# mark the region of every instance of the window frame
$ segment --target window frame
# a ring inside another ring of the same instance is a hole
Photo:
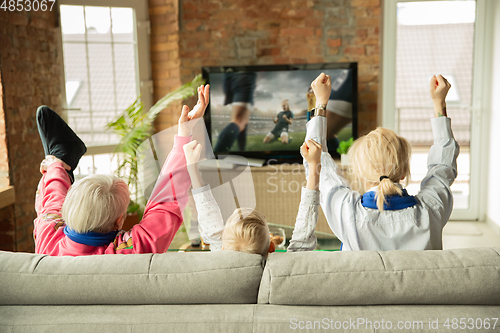
[[[136,43],[136,68],[138,87],[139,93],[145,109],[148,110],[153,104],[153,89],[150,56],[149,52],[150,48],[150,27],[148,2],[143,0],[58,0],[58,6],[65,5],[91,6],[100,7],[123,7],[134,9],[134,32]],[[116,144],[102,145],[88,146],[85,156],[92,155],[107,154],[111,154],[115,152]],[[64,60],[61,18],[59,13],[60,41],[60,51],[63,56],[61,60],[63,71],[63,76],[65,79],[64,66]],[[62,91],[64,92],[63,105],[63,116],[67,121],[67,112],[71,110],[66,103],[66,93],[65,84],[66,80],[64,80]]]
[[[491,94],[488,88],[491,81],[491,74],[488,70],[488,65],[491,61],[493,34],[492,4],[486,0],[476,0],[476,15],[474,37],[473,72],[472,85],[473,85],[471,109],[470,161],[469,198],[469,209],[454,209],[449,220],[477,220],[484,221],[486,217],[486,204],[487,172],[488,160],[487,151],[489,132],[488,122],[489,106],[491,99]],[[382,79],[381,109],[378,116],[378,121],[383,127],[398,131],[396,119],[397,115],[395,100],[396,74],[396,65],[394,60],[396,56],[397,6],[398,2],[420,2],[437,0],[385,0],[383,4],[382,58]]]

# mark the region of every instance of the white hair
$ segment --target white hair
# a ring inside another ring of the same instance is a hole
[[[62,215],[68,227],[79,233],[83,233],[91,231],[105,233],[113,230],[114,222],[121,216],[125,214],[130,200],[128,187],[126,183],[118,177],[110,175],[91,175],[73,184],[66,197],[62,209]]]

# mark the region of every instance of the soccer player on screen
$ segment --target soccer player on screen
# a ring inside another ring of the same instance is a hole
[[[253,107],[254,99],[254,94],[257,74],[248,72],[240,72],[236,73],[225,73],[223,80],[223,90],[225,95],[224,105],[232,104],[231,122],[220,132],[214,151],[217,152],[226,152],[231,149],[236,138],[238,142],[238,147],[240,151],[244,151],[246,147],[247,133],[247,128],[250,117],[250,113]]]
[[[274,123],[276,124],[274,128],[267,134],[262,143],[269,143],[273,141],[276,137],[280,137],[283,144],[288,144],[291,140],[288,135],[288,130],[289,126],[293,123],[294,114],[290,110],[289,104],[288,100],[283,100],[282,105],[283,111],[279,112],[275,119],[273,119]]]

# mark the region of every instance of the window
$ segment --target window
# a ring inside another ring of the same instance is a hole
[[[63,52],[66,87],[67,119],[69,124],[86,144],[89,152],[83,157],[74,175],[79,179],[89,174],[114,172],[118,164],[112,154],[119,138],[107,129],[106,125],[117,117],[119,113],[127,108],[140,94],[146,107],[151,106],[151,91],[147,90],[150,75],[149,62],[144,67],[144,59],[149,59],[149,54],[138,51],[141,43],[141,50],[149,50],[149,47],[144,47],[148,42],[147,29],[143,29],[147,18],[147,5],[142,1],[99,1],[96,6],[89,6],[83,1],[61,1],[60,10]]]
[[[479,52],[483,53],[484,41],[481,37],[484,31],[485,0],[447,1],[416,1],[390,0],[385,3],[384,16],[383,57],[383,126],[393,129],[411,142],[413,152],[411,164],[412,182],[407,189],[412,195],[418,192],[420,183],[427,171],[427,154],[433,142],[432,132],[429,120],[434,114],[429,94],[428,82],[433,74],[441,74],[449,80],[453,87],[447,97],[448,114],[452,119],[454,136],[462,148],[458,160],[458,176],[451,188],[454,194],[454,206],[453,219],[477,219],[479,202],[479,157],[481,137],[481,128],[475,117],[480,110],[479,106],[482,98],[480,86],[485,69],[480,57],[474,56]]]

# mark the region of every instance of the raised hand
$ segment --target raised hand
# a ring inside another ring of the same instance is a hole
[[[187,170],[189,174],[193,188],[193,189],[197,189],[203,187],[205,185],[198,167],[198,163],[200,160],[202,145],[195,140],[183,146],[183,148],[187,164]]]
[[[331,81],[330,76],[323,73],[321,73],[311,84],[312,89],[316,98],[316,106],[324,106],[326,109],[326,103],[327,105],[331,92]]]
[[[188,119],[190,120],[199,118],[203,117],[204,113],[209,102],[209,91],[210,87],[207,83],[207,85],[198,87],[198,101],[194,108],[188,113]]]
[[[302,146],[300,148],[302,155],[310,165],[319,165],[321,161],[322,145],[318,143],[312,139],[307,140],[309,141],[304,142]]]
[[[207,85],[198,87],[198,101],[194,108],[190,111],[188,105],[183,105],[181,113],[178,124],[179,124],[178,133],[179,136],[190,136],[192,128],[194,125],[194,123],[189,124],[190,121],[196,119],[203,117],[207,106],[209,102],[209,93],[210,87],[207,83]]]
[[[193,140],[183,146],[183,151],[184,149],[186,161],[188,165],[193,165],[199,162],[202,148],[201,144],[195,140]]]
[[[448,92],[452,85],[441,75],[434,75],[430,81],[430,93],[433,103],[436,117],[447,116],[446,105],[445,100]]]

